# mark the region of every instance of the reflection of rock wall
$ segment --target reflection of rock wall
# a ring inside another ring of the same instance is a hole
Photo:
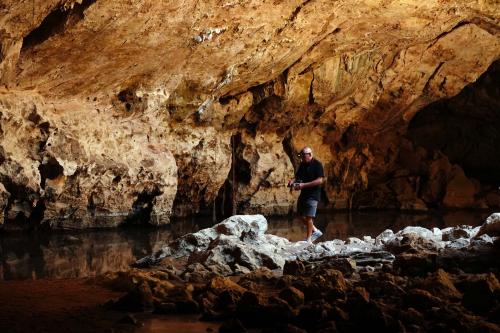
[[[181,233],[161,231],[163,232],[149,232],[135,235],[116,232],[75,234],[74,236],[66,235],[42,235],[38,237],[24,235],[20,237],[13,235],[3,238],[0,250],[0,272],[3,272],[3,279],[69,278],[94,276],[113,271],[127,270],[130,264],[146,254],[157,250],[174,237],[179,237]],[[186,232],[193,232],[192,228]]]
[[[477,184],[465,178],[456,167],[444,190],[433,184],[422,196],[418,176],[400,169],[401,138],[414,115],[428,103],[457,94],[463,87],[477,79],[500,54],[500,46],[497,35],[499,14],[495,3],[462,1],[442,2],[303,1],[270,2],[263,0],[247,2],[184,1],[180,3],[151,1],[37,1],[30,3],[7,1],[2,8],[0,43],[0,118],[0,182],[5,188],[4,202],[7,227],[39,224],[62,228],[113,226],[125,222],[147,221],[154,224],[168,223],[170,215],[189,215],[214,204],[224,183],[238,189],[237,204],[240,210],[282,214],[292,210],[295,199],[284,186],[297,162],[292,154],[308,143],[323,163],[328,177],[325,190],[330,206],[339,208],[372,206],[421,209],[444,202],[446,206],[476,206]],[[232,173],[240,175],[232,185]],[[237,163],[231,172],[233,154]]]

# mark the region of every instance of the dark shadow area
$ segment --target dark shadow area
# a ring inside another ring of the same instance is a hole
[[[451,163],[460,165],[468,177],[474,178],[486,185],[500,186],[500,65],[500,61],[496,61],[489,68],[477,81],[465,87],[457,96],[447,99],[438,101],[421,110],[412,120],[408,129],[408,136],[417,146],[421,146],[430,151],[439,150],[447,156]]]
[[[124,227],[128,227],[136,225],[146,226],[151,225],[150,221],[153,208],[153,201],[155,197],[163,193],[156,187],[150,191],[145,190],[137,196],[137,198],[133,204],[131,211],[126,218],[121,226]]]

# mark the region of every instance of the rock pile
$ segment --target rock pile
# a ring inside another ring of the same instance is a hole
[[[390,332],[425,332],[435,330],[474,332],[500,332],[500,292],[498,256],[500,252],[496,235],[490,236],[484,232],[497,230],[500,214],[492,214],[482,227],[472,228],[467,226],[430,230],[418,227],[408,227],[396,233],[386,230],[375,238],[351,239],[344,243],[338,240],[325,242],[314,245],[294,244],[275,236],[265,234],[267,224],[262,216],[234,216],[211,228],[182,237],[152,256],[138,261],[140,265],[157,265],[153,270],[133,269],[103,276],[102,283],[127,292],[125,296],[108,304],[112,308],[128,311],[152,311],[159,314],[199,313],[202,320],[223,322],[218,332],[243,332],[250,328],[258,328],[265,332],[351,332],[363,330],[382,330]],[[169,257],[188,257],[187,265],[180,269],[166,263]]]
[[[291,242],[284,238],[265,233],[267,229],[267,221],[263,215],[241,215],[233,216],[212,227],[188,234],[171,242],[159,251],[136,262],[134,266],[143,268],[157,266],[161,268],[163,264],[170,264],[172,259],[187,259],[186,275],[193,272],[213,272],[225,276],[245,273],[263,267],[273,270],[283,270],[286,262],[295,260],[310,261],[328,259],[335,262],[348,263],[353,267],[380,267],[393,263],[395,255],[404,254],[408,260],[417,260],[411,258],[430,258],[439,252],[441,257],[452,256],[458,251],[467,250],[482,251],[492,245],[500,224],[500,213],[491,214],[482,227],[461,226],[430,230],[422,227],[408,227],[396,233],[389,229],[374,238],[367,236],[362,239],[351,237],[345,241],[336,239],[315,244],[304,242]],[[490,238],[489,233],[495,236]]]

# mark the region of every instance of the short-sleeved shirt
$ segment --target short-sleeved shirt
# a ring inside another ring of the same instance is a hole
[[[309,163],[303,162],[302,161],[295,175],[296,181],[304,183],[313,181],[320,177],[324,177],[324,172],[322,164],[317,160],[313,158]],[[298,200],[306,199],[310,198],[319,201],[320,199],[320,185],[308,188],[302,189]]]

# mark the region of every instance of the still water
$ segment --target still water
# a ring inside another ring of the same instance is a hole
[[[90,231],[85,232],[27,233],[12,233],[0,234],[0,280],[55,278],[70,278],[94,276],[107,272],[127,269],[131,263],[159,249],[170,241],[187,233],[191,233],[214,224],[209,217],[195,217],[197,218],[175,220],[170,225],[157,229],[144,228]],[[349,237],[376,236],[387,228],[397,231],[409,225],[416,225],[428,228],[436,227],[441,228],[459,225],[481,225],[491,212],[480,211],[458,211],[441,214],[414,214],[388,211],[364,212],[339,212],[323,211],[318,214],[316,224],[325,234],[319,241],[338,239],[345,240]],[[294,241],[303,240],[305,231],[301,223],[289,217],[268,217],[268,232]]]

